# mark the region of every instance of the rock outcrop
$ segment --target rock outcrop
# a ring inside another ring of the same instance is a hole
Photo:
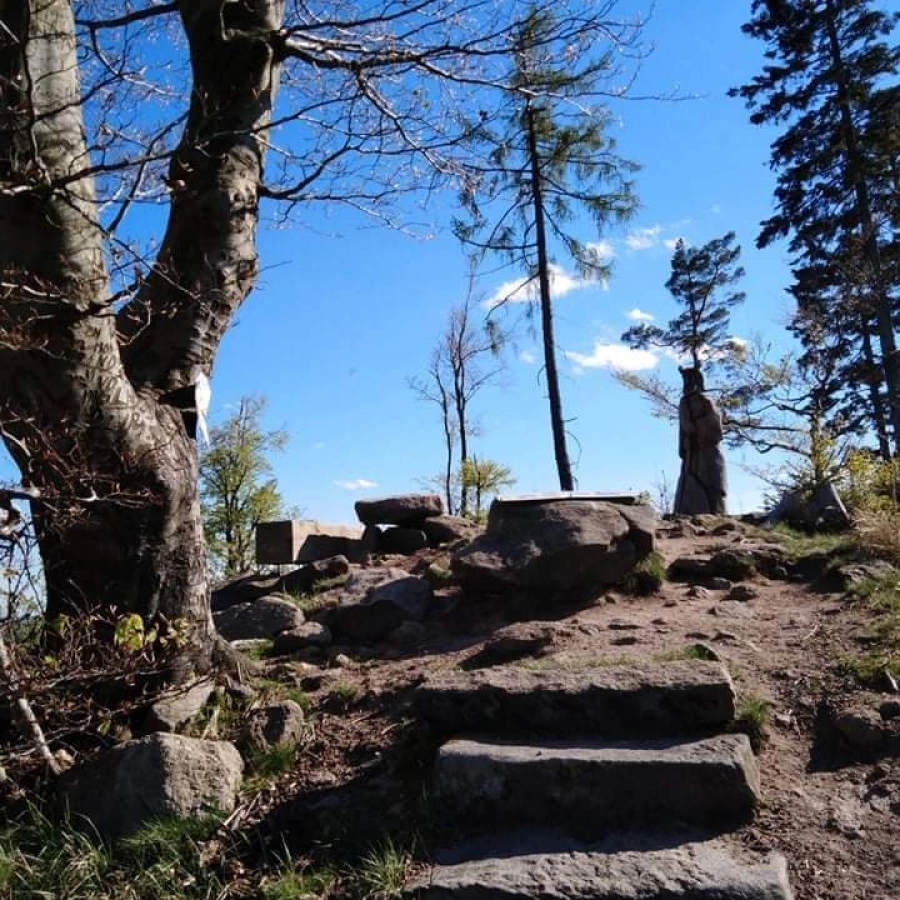
[[[491,507],[486,532],[453,555],[452,570],[462,583],[485,589],[572,590],[615,584],[654,548],[656,511],[647,504],[626,505],[591,499],[561,498],[544,500],[495,500]]]

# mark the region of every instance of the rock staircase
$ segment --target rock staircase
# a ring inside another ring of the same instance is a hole
[[[437,853],[437,864],[407,887],[407,897],[422,900],[678,900],[792,900],[783,857],[752,854],[722,840],[721,835],[751,820],[760,797],[757,763],[745,735],[724,733],[735,717],[734,687],[721,664],[688,661],[668,664],[613,667],[585,671],[529,670],[510,667],[435,675],[417,690],[417,713],[442,734],[455,736],[441,746],[433,772],[432,791],[436,812],[465,838],[460,845]]]

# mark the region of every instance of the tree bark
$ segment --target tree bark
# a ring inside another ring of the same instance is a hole
[[[73,15],[68,0],[9,0],[2,17],[16,38],[0,41],[0,348],[0,431],[26,483],[42,490],[33,512],[46,578],[48,615],[102,608],[185,622],[189,641],[184,656],[196,671],[211,665],[215,634],[210,614],[195,442],[181,410],[168,392],[191,388],[200,373],[208,373],[228,321],[250,290],[257,271],[255,241],[263,152],[260,131],[268,122],[280,70],[265,36],[279,29],[285,0],[240,4],[207,1],[179,3],[190,48],[194,79],[188,123],[171,168],[172,203],[167,231],[153,274],[138,297],[118,316],[110,303],[103,231],[98,220],[93,180],[83,172],[87,163]]]
[[[565,427],[556,361],[556,353],[549,276],[549,263],[547,249],[541,177],[533,108],[529,106],[526,112],[526,124],[535,220],[535,230],[538,259],[538,270],[543,347],[555,458],[560,487],[564,491],[575,490],[567,448]]]

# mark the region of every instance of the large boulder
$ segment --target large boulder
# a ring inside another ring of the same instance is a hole
[[[448,515],[441,515],[425,519],[419,526],[426,536],[430,545],[437,546],[462,540],[471,540],[483,530],[480,526],[470,520],[463,517]]]
[[[330,611],[330,623],[336,632],[343,637],[358,640],[379,640],[385,638],[405,621],[421,621],[427,616],[429,603],[432,596],[432,589],[427,580],[410,575],[404,570],[386,567],[358,571],[340,591],[340,604]]]
[[[213,614],[215,624],[220,635],[228,641],[264,638],[272,638],[281,632],[296,629],[304,624],[305,618],[301,609],[290,600],[273,595],[265,597],[250,603],[239,604]]]
[[[766,524],[771,525],[781,522],[785,522],[793,527],[810,531],[823,531],[830,532],[846,530],[852,524],[850,516],[835,486],[829,481],[825,481],[810,493],[803,491],[790,491],[783,494],[779,501],[766,518]]]
[[[119,838],[133,833],[151,821],[166,818],[199,818],[209,814],[231,812],[235,805],[243,774],[243,764],[239,753],[232,743],[202,740],[166,733],[157,733],[124,743],[64,773],[59,782],[60,796],[76,823],[88,821],[103,838]]]
[[[355,503],[356,514],[361,522],[366,525],[390,524],[395,525],[416,525],[422,520],[443,514],[443,505],[440,496],[436,494],[408,494],[381,498],[360,500]]]
[[[615,584],[639,561],[654,550],[656,511],[648,504],[626,505],[591,499],[564,498],[547,500],[495,500],[491,507],[486,531],[454,555],[452,562],[453,573],[465,584],[487,589],[517,588],[531,590],[570,590]]]

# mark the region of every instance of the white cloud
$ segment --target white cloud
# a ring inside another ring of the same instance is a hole
[[[526,279],[522,278],[508,281],[500,285],[491,297],[484,302],[485,307],[492,309],[504,302],[519,303],[536,301],[539,297],[539,288],[537,279]],[[589,287],[593,282],[587,281],[567,272],[559,265],[551,264],[549,268],[551,299],[557,299],[573,291]]]
[[[337,480],[333,482],[334,485],[343,489],[352,491],[363,490],[373,488],[378,486],[376,482],[363,478],[348,480]]]
[[[645,371],[655,368],[659,361],[657,356],[651,351],[632,348],[622,344],[616,344],[595,342],[593,350],[589,355],[583,354],[573,351],[565,351],[565,356],[579,368],[583,369],[600,368],[618,369],[628,371]]]
[[[519,358],[524,364],[532,365],[536,363],[536,358],[534,354],[529,351],[523,351],[519,354]]]
[[[636,251],[650,249],[658,245],[659,241],[659,237],[662,229],[660,225],[655,225],[651,227],[638,229],[626,236],[624,240],[629,249]]]
[[[670,238],[663,241],[664,246],[671,251],[674,251],[677,247],[679,240],[684,241],[685,246],[689,246],[688,242],[681,238]]]
[[[626,316],[630,321],[648,323],[655,320],[655,316],[636,307],[626,313]]]
[[[735,336],[731,336],[724,342],[734,349],[739,351],[746,350],[749,346],[749,342],[745,339]]]
[[[613,259],[616,255],[616,251],[614,245],[609,241],[605,240],[601,240],[597,242],[589,242],[585,245],[588,251],[595,253],[599,257],[601,261]]]

